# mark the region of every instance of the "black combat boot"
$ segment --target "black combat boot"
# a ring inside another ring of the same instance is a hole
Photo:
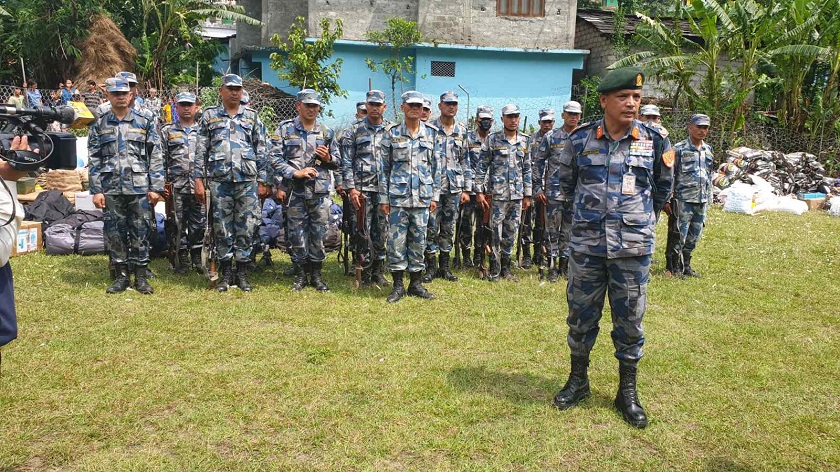
[[[479,246],[477,245],[475,250],[473,254],[473,266],[476,267],[480,267],[481,262],[481,258],[483,254],[484,250],[483,246]]]
[[[379,286],[379,287],[383,287],[387,285],[387,281],[384,277],[384,269],[385,261],[381,259],[374,259],[370,271],[370,282]]]
[[[509,256],[503,256],[501,259],[501,271],[500,275],[503,279],[508,280],[515,282],[519,282],[519,279],[512,273],[511,268],[511,260]]]
[[[621,412],[624,420],[632,426],[642,429],[647,426],[647,417],[643,408],[639,401],[636,389],[636,377],[637,369],[635,365],[620,365],[619,370],[620,380],[618,392],[614,402],[615,407]]]
[[[523,253],[521,269],[529,269],[533,266],[533,262],[531,256],[531,246],[528,244],[523,244]]]
[[[561,256],[560,259],[560,274],[567,279],[568,279],[569,275],[569,257],[565,256]]]
[[[462,267],[465,269],[473,268],[474,266],[473,260],[471,259],[470,254],[471,253],[470,248],[462,248]]]
[[[549,269],[547,278],[550,283],[555,283],[559,279],[561,271],[560,259],[555,257],[549,257]]]
[[[147,265],[139,264],[135,266],[135,273],[134,271],[135,278],[134,287],[137,292],[144,294],[151,294],[155,292],[147,280]]]
[[[237,262],[236,284],[242,291],[246,292],[250,292],[252,289],[252,287],[248,280],[247,276],[249,264],[248,262]]]
[[[322,277],[322,270],[323,262],[310,261],[308,264],[309,272],[309,285],[316,289],[316,291],[323,292],[327,292],[330,290],[324,281]]]
[[[129,287],[130,283],[128,269],[128,265],[124,263],[116,263],[113,265],[114,269],[114,282],[106,289],[106,293],[111,294],[119,293],[124,291]]]
[[[201,259],[202,248],[190,248],[190,254],[191,262],[193,269],[198,270],[196,271],[202,272],[202,257]]]
[[[587,372],[590,357],[571,355],[571,372],[566,383],[561,391],[556,394],[553,401],[553,405],[560,410],[566,410],[578,404],[590,395],[590,387]]]
[[[682,272],[685,276],[698,278],[702,277],[700,273],[695,271],[691,268],[690,264],[692,257],[691,255],[687,255],[683,252],[683,268]]]
[[[442,278],[449,281],[457,281],[458,277],[453,274],[450,269],[450,253],[441,251],[439,255],[439,268],[437,274],[437,278]]]
[[[495,282],[499,280],[500,269],[498,259],[492,254],[487,256],[487,272],[485,280]]]
[[[219,292],[223,292],[228,291],[232,282],[233,277],[232,270],[232,260],[229,259],[220,261],[219,266],[220,277],[215,288]]]
[[[189,251],[183,248],[178,255],[178,267],[175,271],[175,273],[180,274],[185,274],[189,272],[190,260],[189,255]]]
[[[437,267],[436,258],[434,253],[427,253],[425,257],[425,273],[422,277],[422,282],[427,283],[431,282],[435,277],[437,273]]]
[[[293,283],[291,287],[292,291],[300,291],[304,289],[307,285],[306,269],[304,264],[298,263],[293,263],[294,275]]]
[[[283,275],[286,276],[294,276],[296,272],[294,265],[293,265],[289,267],[288,266],[285,270],[284,268]]]
[[[389,303],[394,303],[400,300],[405,294],[405,289],[403,279],[403,271],[399,270],[400,271],[393,271],[391,272],[393,280],[393,288],[386,301]]]
[[[421,272],[409,272],[410,282],[406,293],[410,296],[414,296],[425,299],[433,299],[436,297],[425,289],[421,283],[422,281]]]

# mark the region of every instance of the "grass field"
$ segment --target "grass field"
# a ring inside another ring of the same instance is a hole
[[[568,374],[565,283],[539,285],[536,269],[518,272],[522,283],[484,283],[465,271],[460,282],[435,281],[428,286],[439,298],[430,302],[409,298],[394,305],[385,304],[387,289],[354,291],[331,254],[326,267],[332,293],[289,292],[290,280],[269,273],[255,276],[253,292],[211,293],[198,275],[172,276],[164,259],[154,260],[156,294],[106,296],[106,258],[33,255],[13,259],[21,337],[4,349],[0,385],[0,470],[757,470],[840,470],[840,276],[840,221],[821,213],[744,216],[713,211],[693,264],[705,277],[683,281],[663,277],[661,263],[653,267],[645,324],[647,339],[639,376],[640,395],[651,421],[646,431],[630,428],[611,407],[618,379],[607,317],[591,360],[592,397],[581,406],[561,413],[549,404]],[[657,241],[665,241],[661,223]]]

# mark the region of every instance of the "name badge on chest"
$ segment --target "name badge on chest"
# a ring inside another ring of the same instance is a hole
[[[640,156],[649,157],[653,156],[653,141],[649,139],[639,139],[631,142],[629,150],[630,155],[636,156]]]
[[[622,189],[621,191],[623,195],[631,195],[635,194],[636,176],[632,173],[627,173],[623,175],[622,184]]]

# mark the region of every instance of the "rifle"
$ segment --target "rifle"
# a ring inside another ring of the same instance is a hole
[[[460,237],[462,229],[462,224],[464,208],[465,204],[460,204],[457,219],[456,228],[454,236],[455,252],[453,263],[453,266],[457,269],[461,269],[461,250]]]
[[[521,215],[520,222],[517,234],[517,238],[516,245],[517,243],[516,255],[517,267],[522,269],[522,248],[523,230],[526,225],[528,221],[528,213],[531,209],[530,210],[530,206],[528,210],[522,211]]]
[[[206,196],[205,206],[207,215],[206,219],[207,223],[202,250],[202,264],[210,281],[210,289],[214,288],[219,278],[216,265],[218,260],[215,234],[213,226],[213,215],[212,200],[208,192]]]
[[[181,225],[178,217],[177,208],[177,193],[172,183],[168,181],[165,185],[165,193],[169,195],[165,200],[166,219],[164,224],[168,251],[168,259],[173,270],[177,271],[181,270],[179,256],[181,248]]]
[[[370,244],[366,229],[366,207],[364,194],[360,194],[359,199],[360,204],[359,208],[355,209],[356,223],[355,221],[356,230],[353,236],[355,252],[354,251],[355,263],[355,276],[354,287],[359,288],[361,284],[363,270],[370,261]]]
[[[535,244],[538,240],[540,255],[538,265],[539,280],[544,280],[545,261],[548,257],[548,249],[546,242],[548,231],[546,227],[546,205],[543,204],[537,200],[538,224],[534,231]]]
[[[349,249],[350,243],[354,230],[353,220],[354,210],[349,195],[345,195],[342,199],[342,220],[340,228],[342,233],[342,239],[341,246],[338,252],[338,256],[339,262],[343,263],[344,272],[345,276],[350,275],[350,258]]]
[[[487,263],[487,258],[490,258],[494,256],[492,249],[492,230],[490,226],[492,203],[492,197],[488,196],[485,196],[488,202],[488,208],[483,210],[479,232],[482,245],[479,268],[479,274],[481,279],[490,279],[491,277],[488,270]],[[476,248],[477,252],[480,249]]]

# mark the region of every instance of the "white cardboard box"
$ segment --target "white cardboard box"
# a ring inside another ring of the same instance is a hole
[[[92,200],[93,196],[88,191],[83,192],[79,192],[75,193],[75,210],[96,210]]]

